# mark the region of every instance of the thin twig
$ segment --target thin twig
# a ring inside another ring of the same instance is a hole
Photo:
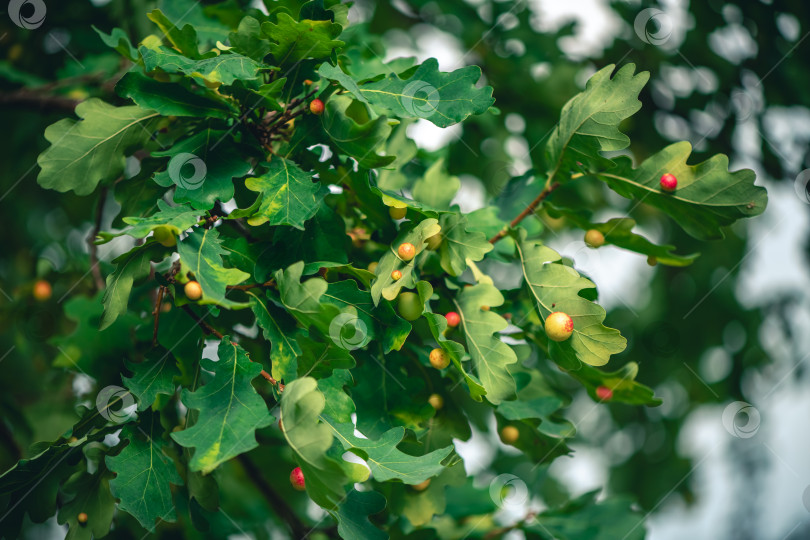
[[[303,523],[285,500],[277,493],[269,482],[264,478],[262,469],[257,466],[246,454],[240,454],[237,458],[245,470],[247,476],[262,494],[276,514],[281,519],[289,526],[293,538],[304,538],[310,533],[310,528]]]
[[[164,286],[160,286],[157,296],[153,313],[154,317],[153,346],[157,344],[159,325],[159,320],[160,314],[162,307],[162,303],[166,288]]]
[[[4,421],[0,421],[0,439],[8,450],[8,451],[14,462],[21,460],[23,456],[23,452],[22,449],[15,439],[13,433],[9,428]]]
[[[87,240],[90,248],[90,258],[91,270],[97,290],[103,290],[105,287],[105,282],[101,274],[97,254],[97,247],[95,240],[100,231],[102,222],[104,205],[107,197],[108,187],[103,187],[100,192],[96,207],[95,224],[90,236]]]
[[[554,182],[554,183],[544,188],[542,192],[511,222],[508,229],[503,229],[489,240],[490,244],[494,244],[508,234],[508,230],[517,226],[524,218],[533,213],[537,206],[560,185],[558,182]]]
[[[41,94],[28,91],[19,91],[0,93],[0,105],[21,106],[26,106],[38,109],[42,111],[56,111],[73,112],[75,108],[82,100],[79,100],[60,95],[48,94]]]
[[[255,288],[267,287],[271,287],[275,285],[275,281],[272,279],[263,283],[259,283],[239,285],[233,285],[227,286],[227,289],[236,290],[247,290]]]

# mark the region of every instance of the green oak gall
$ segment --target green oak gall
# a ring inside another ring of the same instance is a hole
[[[592,248],[598,248],[605,244],[605,238],[602,232],[598,230],[594,229],[590,229],[585,233],[584,240],[587,245]]]

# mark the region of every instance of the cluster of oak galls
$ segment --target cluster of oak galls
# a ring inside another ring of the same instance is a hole
[[[548,338],[556,342],[562,342],[568,340],[574,332],[574,320],[566,313],[557,310],[546,317],[544,327]],[[422,314],[424,307],[417,294],[412,292],[403,292],[398,295],[397,306],[399,314],[408,321],[414,321]],[[447,368],[451,362],[449,355],[441,348],[432,349],[429,355],[429,362],[433,368],[440,370]],[[47,301],[52,295],[52,285],[45,279],[35,281],[31,295],[38,301]],[[176,237],[169,227],[158,227],[154,232],[155,240],[168,247],[176,246]],[[596,229],[591,229],[585,232],[584,241],[591,248],[601,247],[605,242],[604,232]],[[195,279],[184,284],[184,293],[189,300],[196,301],[203,297],[202,286]],[[514,425],[505,425],[500,432],[501,440],[507,444],[514,444],[520,439],[520,430]],[[416,247],[412,244],[407,242],[398,245],[397,254],[402,261],[409,262],[416,256]],[[304,475],[300,467],[295,467],[290,474],[290,483],[295,490],[302,491],[306,489]],[[660,177],[660,186],[663,192],[672,193],[677,189],[678,180],[674,175],[667,173]],[[445,314],[448,330],[464,323],[461,315],[453,310]],[[444,407],[444,399],[439,393],[429,395],[428,402],[437,412]],[[613,396],[613,390],[604,386],[598,386],[595,391],[597,397],[602,401],[610,400]],[[391,219],[400,220],[406,217],[407,207],[392,207],[388,208]],[[426,240],[427,247],[430,251],[438,249],[443,240],[440,232]],[[310,102],[310,111],[317,116],[324,113],[324,103],[319,99],[315,99]],[[411,486],[414,490],[423,491],[431,483],[429,479],[419,484]],[[84,512],[77,515],[77,520],[80,525],[86,525],[89,516]],[[390,276],[395,282],[403,277],[400,270],[393,270]],[[373,261],[367,269],[374,274],[378,263]],[[657,262],[654,256],[648,256],[649,265],[654,266]],[[283,423],[279,420],[279,427],[283,430]],[[482,310],[488,310],[489,306],[482,306]]]

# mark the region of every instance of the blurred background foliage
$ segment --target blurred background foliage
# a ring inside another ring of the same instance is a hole
[[[509,179],[542,162],[542,145],[566,101],[582,88],[589,75],[604,65],[634,63],[653,74],[642,94],[643,109],[625,126],[637,161],[678,138],[691,141],[702,160],[719,151],[730,155],[732,168],[753,167],[761,184],[794,198],[793,179],[810,164],[807,147],[810,136],[806,27],[810,20],[810,4],[803,1],[690,2],[596,2],[605,10],[587,15],[608,27],[607,37],[589,36],[581,21],[548,21],[544,7],[558,0],[535,3],[449,0],[378,2],[362,0],[352,10],[354,20],[363,22],[342,38],[365,44],[369,62],[388,49],[388,57],[415,52],[423,58],[443,49],[442,69],[473,63],[482,67],[486,84],[493,86],[500,115],[473,117],[456,130],[420,134],[428,152],[435,147],[432,138],[451,141],[446,151],[449,173],[459,175],[470,200],[500,193]],[[93,199],[44,190],[36,184],[36,156],[45,148],[44,127],[69,114],[76,101],[95,95],[117,104],[111,82],[122,68],[118,54],[104,46],[92,28],[122,27],[134,42],[152,30],[145,15],[156,3],[148,0],[64,0],[47,2],[47,20],[37,31],[22,30],[0,16],[0,110],[7,133],[0,148],[0,189],[5,233],[0,260],[0,416],[0,470],[10,467],[34,442],[56,438],[73,421],[76,396],[88,382],[67,370],[51,369],[54,359],[65,353],[48,340],[71,331],[75,324],[64,313],[65,299],[92,294],[87,238],[97,214]],[[805,295],[786,291],[752,303],[740,291],[740,277],[754,247],[748,222],[730,229],[725,241],[702,246],[650,207],[616,198],[599,181],[572,183],[560,197],[584,200],[598,218],[617,217],[604,209],[622,207],[652,238],[676,245],[682,255],[703,250],[700,258],[689,268],[649,267],[642,261],[611,263],[612,250],[589,257],[601,289],[600,270],[630,274],[612,286],[608,322],[627,336],[631,346],[614,362],[638,361],[641,382],[654,388],[665,404],[657,409],[614,405],[577,419],[578,400],[572,405],[573,421],[580,423],[576,458],[598,448],[610,492],[633,494],[645,511],[655,510],[673,492],[688,504],[700,499],[687,477],[696,462],[679,446],[685,421],[702,405],[755,400],[748,379],[773,361],[766,334],[775,328],[790,350],[796,310],[806,307]],[[674,24],[666,44],[645,43],[632,27],[641,9],[663,6]],[[543,213],[550,244],[560,247],[581,238],[565,221]],[[560,475],[537,486],[550,504],[581,493]],[[52,299],[41,304],[30,296],[35,279],[46,278],[55,285]],[[242,519],[261,519],[262,504],[233,506]],[[756,538],[739,511],[733,538]],[[511,455],[496,455],[492,467],[509,471]],[[785,351],[793,364],[803,356],[799,350]],[[239,492],[243,486],[222,484],[221,492]],[[779,278],[778,274],[749,281],[754,285]],[[806,214],[808,206],[794,203],[791,210]],[[809,529],[800,527],[791,532],[800,539]],[[779,243],[779,232],[762,241]],[[787,374],[799,379],[802,368]]]

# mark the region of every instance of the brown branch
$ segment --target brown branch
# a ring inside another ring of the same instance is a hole
[[[19,90],[14,92],[0,93],[0,105],[19,106],[23,106],[30,107],[45,111],[73,112],[75,108],[81,101],[79,100],[59,95],[37,93],[26,90]]]
[[[37,86],[27,88],[26,90],[39,93],[51,91],[55,89],[67,87],[79,83],[102,82],[106,77],[105,73],[101,71],[91,73],[78,75],[57,80]]]
[[[159,319],[162,307],[162,303],[166,288],[164,286],[160,286],[155,304],[155,307],[153,312],[154,318],[153,342],[153,346],[157,344],[159,325]]]
[[[291,119],[304,113],[308,110],[306,107],[294,112],[293,111],[296,107],[306,102],[313,95],[318,92],[319,88],[316,87],[303,97],[295,99],[288,104],[282,114],[275,117],[261,127],[271,133],[280,125],[282,125]]]
[[[20,446],[15,439],[13,433],[3,420],[0,420],[0,439],[8,450],[8,452],[14,462],[19,461],[23,456],[23,452]]]
[[[275,282],[272,278],[271,280],[261,283],[238,285],[227,286],[227,289],[232,290],[247,290],[255,288],[267,287],[271,287],[275,285]]]
[[[112,93],[116,84],[121,77],[129,71],[128,65],[122,65],[121,69],[111,77],[102,72],[97,72],[70,77],[32,87],[21,88],[11,92],[0,93],[0,105],[18,105],[59,112],[73,112],[76,106],[83,101],[58,94],[52,92],[79,83],[90,83],[106,93]],[[95,83],[103,82],[103,84],[96,86]]]
[[[304,97],[295,99],[288,105],[288,109],[293,108],[298,105],[306,101],[315,94],[319,91],[319,87],[315,87],[308,93]]]
[[[513,229],[515,227],[525,218],[534,212],[538,205],[556,189],[561,185],[557,182],[554,183],[544,188],[542,192],[511,222],[508,229],[504,229],[491,238],[489,241],[492,245],[507,235],[509,229]]]
[[[182,308],[201,328],[206,335],[213,335],[219,339],[223,339],[225,336],[201,318],[187,305],[183,305]],[[260,374],[271,384],[277,386],[280,392],[284,390],[284,385],[275,379],[263,369]],[[230,343],[237,345],[234,341]]]
[[[248,477],[262,494],[268,502],[270,506],[279,518],[286,522],[291,531],[293,538],[305,538],[310,533],[310,528],[305,525],[295,513],[291,507],[273,488],[263,476],[263,471],[245,454],[241,454],[236,457],[244,469]]]
[[[219,339],[223,339],[224,335],[202,319],[187,305],[183,305],[182,308],[189,316],[193,318],[198,325],[202,328],[203,332],[207,335],[213,335]]]
[[[103,290],[105,287],[105,281],[102,276],[97,255],[97,247],[95,240],[100,232],[104,205],[107,197],[108,187],[103,187],[100,192],[96,207],[95,224],[90,236],[87,241],[90,247],[90,258],[91,270],[97,290]]]

